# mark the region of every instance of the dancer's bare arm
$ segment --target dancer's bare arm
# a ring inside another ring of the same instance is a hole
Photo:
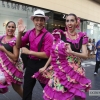
[[[17,26],[18,28],[18,34],[16,42],[16,45],[18,49],[21,47],[21,38],[23,33],[25,29],[25,27],[24,23],[22,19],[19,19],[18,22]]]
[[[13,46],[13,53],[12,53],[7,50],[6,50],[4,46],[0,46],[0,50],[1,50],[6,53],[7,56],[15,62],[18,60],[19,55],[19,51],[16,46]]]

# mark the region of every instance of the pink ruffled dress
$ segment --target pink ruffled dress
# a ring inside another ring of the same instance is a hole
[[[21,59],[19,58],[17,62],[16,63],[15,65],[8,56],[2,51],[0,51],[0,93],[4,93],[8,91],[8,86],[12,83],[18,84],[22,84],[23,74],[23,64]],[[16,38],[15,37],[10,41],[8,42],[10,43],[4,44],[1,42],[2,37],[0,37],[0,46],[2,46],[2,45],[9,51],[8,49],[12,50],[13,53],[13,46],[14,46],[16,42]]]
[[[71,100],[76,96],[80,97],[82,99],[80,100],[84,100],[86,99],[86,95],[85,92],[89,90],[91,86],[91,81],[87,78],[85,76],[85,71],[83,67],[81,65],[81,60],[80,58],[73,55],[67,53],[66,51],[67,49],[64,42],[62,40],[58,39],[54,43],[51,50],[51,58],[52,58],[51,62],[51,66],[44,71],[43,73],[38,73],[40,72],[35,73],[34,76],[36,78],[43,83],[47,84],[46,85],[43,91],[44,93],[44,97],[43,95],[44,100]],[[72,50],[75,49],[74,44],[77,48],[77,46],[76,44],[80,43],[79,45],[80,47],[82,42],[82,44],[86,44],[88,42],[88,38],[81,32],[79,33],[78,34],[78,38],[76,40],[72,40],[68,38],[66,39],[69,44],[70,42]],[[76,48],[76,52],[79,52],[78,48],[77,50]]]

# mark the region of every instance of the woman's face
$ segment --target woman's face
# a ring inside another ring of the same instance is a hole
[[[66,17],[66,26],[69,32],[74,32],[76,28],[77,24],[77,22],[74,16],[72,15],[70,15]]]
[[[6,30],[7,35],[12,36],[14,35],[16,28],[15,24],[12,22],[11,22],[7,25]]]

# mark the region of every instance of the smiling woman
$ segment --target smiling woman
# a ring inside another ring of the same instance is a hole
[[[8,36],[12,36],[13,38],[14,34],[14,33],[16,29],[16,25],[13,21],[9,21],[6,25],[6,33]]]
[[[46,85],[43,91],[44,95],[44,97],[43,95],[44,100],[73,100],[74,97],[75,99],[76,100],[85,100],[86,96],[85,92],[86,92],[90,89],[91,85],[91,80],[85,77],[85,71],[83,67],[81,65],[81,59],[83,59],[87,58],[87,49],[86,45],[88,41],[88,37],[82,32],[77,33],[75,29],[79,28],[79,18],[74,14],[68,14],[70,15],[66,16],[66,29],[68,29],[64,32],[58,29],[54,30],[52,34],[53,34],[54,40],[50,53],[50,55],[49,59],[42,69],[40,69],[39,72],[36,73],[31,77],[36,78],[41,82],[46,84]],[[47,68],[50,63],[52,65],[48,68]]]
[[[19,56],[19,51],[16,47],[16,39],[14,35],[16,29],[16,25],[13,21],[9,21],[6,25],[6,34],[0,37],[0,93],[4,93],[8,91],[8,86],[11,85],[12,85],[13,89],[22,97],[22,92],[21,83],[22,85],[23,72],[22,68],[23,66],[20,59],[18,58]],[[20,65],[19,63],[20,61]]]

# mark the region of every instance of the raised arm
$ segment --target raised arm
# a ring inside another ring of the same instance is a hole
[[[18,34],[16,42],[16,47],[19,48],[21,47],[21,42],[22,44],[21,38],[23,33],[25,29],[25,27],[24,23],[22,19],[19,19],[18,22],[17,26],[18,28]]]

